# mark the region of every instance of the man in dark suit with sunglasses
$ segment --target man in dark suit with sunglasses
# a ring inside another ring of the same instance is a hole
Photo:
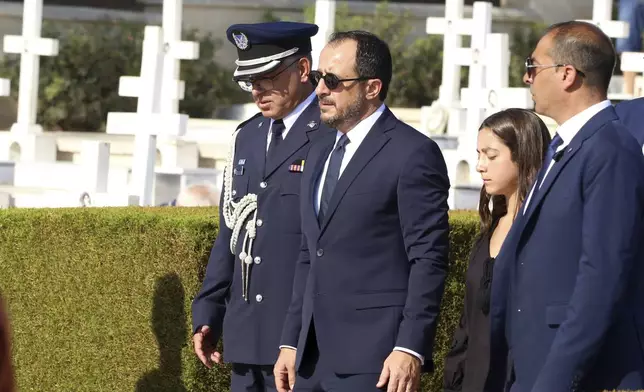
[[[537,113],[550,117],[559,124],[540,170],[494,264],[490,314],[491,340],[491,356],[486,391],[502,391],[506,380],[506,362],[509,352],[515,375],[510,392],[636,390],[644,390],[644,271],[642,237],[644,233],[644,158],[636,141],[621,122],[606,95],[616,59],[611,39],[594,25],[575,20],[550,26],[535,46],[523,81],[530,86]]]
[[[224,177],[220,207],[219,232],[211,252],[203,285],[192,305],[194,347],[197,355],[206,366],[222,362],[222,357],[216,348],[223,331],[223,358],[232,365],[231,392],[257,392],[274,391],[273,368],[276,359],[283,322],[291,297],[293,277],[301,240],[300,214],[298,209],[301,179],[308,161],[307,156],[310,144],[320,135],[331,131],[321,123],[318,102],[309,79],[311,67],[311,37],[319,31],[316,25],[301,23],[278,22],[234,25],[227,30],[227,39],[237,47],[238,59],[233,78],[242,89],[250,93],[260,112],[240,125],[234,135]]]
[[[448,264],[448,197],[449,181],[443,155],[435,142],[397,119],[384,103],[392,75],[392,60],[387,44],[369,32],[354,31],[334,34],[320,55],[320,70],[312,73],[321,107],[321,120],[338,131],[323,137],[311,147],[302,184],[301,210],[304,239],[296,273],[293,296],[284,327],[280,357],[274,368],[278,390],[352,392],[387,391],[394,392],[418,391],[421,371],[431,371],[434,337]]]

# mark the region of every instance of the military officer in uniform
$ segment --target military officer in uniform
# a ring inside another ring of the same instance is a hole
[[[227,39],[237,47],[238,57],[233,78],[242,89],[250,93],[260,112],[240,125],[234,134],[225,171],[221,197],[219,234],[212,248],[203,285],[192,305],[194,349],[197,355],[207,367],[224,360],[232,364],[231,391],[274,391],[273,366],[279,353],[279,341],[283,323],[291,297],[295,265],[300,251],[301,237],[299,205],[301,179],[311,141],[332,131],[320,122],[320,111],[314,89],[309,79],[312,64],[311,53],[311,37],[317,33],[318,27],[312,24],[288,22],[238,24],[228,27]],[[223,332],[223,356],[215,350]]]

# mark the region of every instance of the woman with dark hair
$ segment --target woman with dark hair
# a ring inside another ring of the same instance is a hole
[[[530,190],[542,163],[551,139],[547,126],[535,113],[522,109],[508,109],[489,116],[479,128],[477,144],[478,159],[477,168],[483,181],[479,205],[480,231],[472,250],[466,275],[465,302],[459,325],[455,332],[451,349],[445,358],[444,373],[444,387],[446,392],[476,392],[483,391],[489,368],[490,344],[489,309],[493,264],[520,208]]]
[[[14,392],[14,379],[11,355],[10,354],[10,338],[8,320],[2,297],[0,295],[0,392]]]

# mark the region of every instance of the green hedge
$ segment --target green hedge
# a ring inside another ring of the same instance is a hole
[[[12,331],[13,354],[20,391],[92,391],[162,391],[167,392],[190,391],[228,391],[228,368],[209,371],[199,363],[192,351],[190,332],[190,303],[200,286],[211,245],[217,235],[217,209],[165,208],[73,209],[16,209],[0,211],[0,288],[8,303]],[[452,233],[451,268],[441,321],[436,358],[438,367],[435,376],[424,380],[424,391],[440,391],[441,357],[449,346],[452,330],[458,318],[463,288],[462,279],[470,244],[477,228],[477,217],[471,213],[456,212],[451,215]]]

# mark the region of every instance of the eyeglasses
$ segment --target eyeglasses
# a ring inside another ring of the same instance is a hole
[[[311,71],[309,75],[309,80],[315,88],[319,84],[320,80],[324,80],[326,86],[331,90],[333,90],[337,88],[341,82],[352,81],[363,81],[377,78],[373,77],[363,77],[341,79],[336,75],[332,73],[327,73],[323,75],[320,71]]]
[[[534,64],[534,59],[530,56],[525,59],[525,63],[526,73],[530,78],[534,78],[536,74],[536,68],[550,68],[555,67],[572,66],[572,64],[552,64],[546,65],[538,64]],[[583,77],[585,74],[577,68],[574,68],[579,75]]]
[[[254,86],[264,91],[273,89],[273,83],[276,78],[281,74],[288,69],[294,64],[300,60],[299,58],[290,63],[285,67],[281,70],[275,74],[269,77],[247,78],[248,79],[233,78],[233,81],[236,81],[239,86],[243,91],[248,92],[252,92]]]

